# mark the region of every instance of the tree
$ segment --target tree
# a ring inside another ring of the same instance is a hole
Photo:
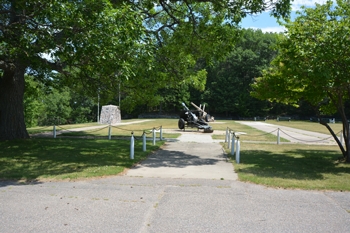
[[[236,27],[236,23],[247,14],[252,14],[271,9],[273,15],[285,17],[289,12],[290,0],[260,1],[262,0],[244,1],[217,0],[213,1],[194,0],[172,1],[101,0],[91,1],[52,0],[48,1],[30,0],[0,0],[0,140],[23,138],[28,138],[23,113],[23,96],[25,85],[24,77],[26,73],[31,74],[43,82],[57,78],[65,77],[66,81],[72,82],[81,81],[88,90],[95,95],[97,89],[116,90],[119,83],[126,94],[125,99],[133,108],[135,102],[151,98],[158,87],[166,86],[171,79],[175,83],[184,80],[188,72],[177,73],[178,71],[191,70],[194,66],[198,54],[205,57],[208,63],[213,55],[223,55],[223,51],[231,46],[230,44],[238,34],[227,29]],[[186,77],[188,82],[192,82],[196,85],[203,81],[203,71],[193,71],[191,75]]]
[[[337,111],[341,117],[343,125],[343,134],[345,142],[345,148],[338,138],[326,122],[320,121],[330,132],[338,144],[346,161],[350,163],[350,150],[349,125],[344,106],[350,97],[350,52],[349,48],[350,44],[349,30],[350,24],[350,6],[346,0],[338,0],[336,6],[330,1],[323,5],[316,4],[316,8],[303,8],[294,22],[287,22],[285,25],[288,31],[285,36],[280,38],[278,45],[279,49],[279,54],[271,64],[271,68],[265,70],[261,78],[258,78],[253,85],[253,90],[252,95],[261,99],[267,99],[293,105],[297,105],[300,100],[305,100],[318,108],[321,113],[327,114],[331,114]]]
[[[72,110],[70,103],[71,98],[69,90],[66,86],[62,90],[56,89],[52,89],[48,94],[43,97],[44,106],[44,110],[40,120],[42,125],[46,125],[55,124],[55,125],[67,123],[70,117]]]
[[[26,89],[25,90],[23,104],[24,102],[24,109],[25,123],[27,127],[32,127],[37,126],[39,122],[38,123],[39,118],[43,112],[44,108],[44,104],[41,98],[44,96],[43,88],[41,84],[36,81],[35,80],[33,76],[30,76],[25,78]]]
[[[227,116],[232,114],[237,117],[266,116],[267,112],[263,110],[267,108],[266,101],[258,100],[250,96],[250,85],[255,78],[260,76],[263,69],[268,67],[269,64],[276,55],[276,50],[273,49],[277,39],[277,34],[273,33],[264,33],[260,30],[247,29],[243,30],[241,39],[237,42],[235,48],[227,57],[224,61],[217,62],[214,66],[208,69],[209,71],[206,88],[203,98],[209,105],[210,110],[216,113],[223,113]]]

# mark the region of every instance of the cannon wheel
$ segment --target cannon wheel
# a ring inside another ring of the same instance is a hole
[[[205,117],[205,121],[207,122],[211,121],[209,120],[211,119],[209,114],[208,113]]]
[[[180,118],[178,122],[178,125],[179,129],[184,129],[185,127],[185,120],[182,118]]]

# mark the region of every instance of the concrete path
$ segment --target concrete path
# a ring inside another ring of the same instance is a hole
[[[203,133],[203,131],[191,130],[181,131],[183,130],[163,130],[166,132],[181,133],[181,136],[174,140],[170,140],[159,150],[150,156],[144,161],[128,171],[126,175],[132,177],[147,177],[170,178],[189,178],[227,180],[237,180],[237,175],[234,171],[232,163],[228,161],[222,147],[219,143],[215,143],[211,133]]]
[[[144,161],[128,171],[126,175],[132,177],[147,177],[170,178],[190,178],[205,179],[228,180],[237,180],[237,175],[234,171],[232,163],[228,161],[221,145],[214,143],[192,142],[167,142],[161,149],[157,151]]]
[[[264,122],[252,121],[235,121],[238,123],[246,125],[277,136],[278,130],[279,128],[280,137],[288,140],[293,143],[312,144],[317,144],[336,145],[336,143],[332,136],[328,134],[324,134],[320,133],[297,129],[289,127],[270,124]]]

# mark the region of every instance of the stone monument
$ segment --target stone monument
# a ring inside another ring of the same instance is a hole
[[[113,124],[120,123],[121,121],[121,115],[119,107],[114,105],[105,105],[107,106],[102,106],[102,108],[100,116],[100,124]]]

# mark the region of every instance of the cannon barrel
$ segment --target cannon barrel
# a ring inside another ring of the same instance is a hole
[[[207,113],[195,104],[192,102],[191,103],[197,110],[202,112],[203,113]]]
[[[209,115],[208,113],[204,111],[205,107],[205,105],[203,105],[203,109],[202,109],[192,102],[191,101],[192,106],[193,106],[202,114],[199,114],[199,117],[204,120],[208,122],[210,121],[214,121],[214,118]]]
[[[205,104],[203,107],[203,109],[202,109],[192,102],[191,103],[200,113],[201,111],[200,117],[203,119],[205,119],[208,114],[204,110]]]
[[[186,104],[182,102],[183,107],[188,111],[189,111],[189,108],[185,105]]]

